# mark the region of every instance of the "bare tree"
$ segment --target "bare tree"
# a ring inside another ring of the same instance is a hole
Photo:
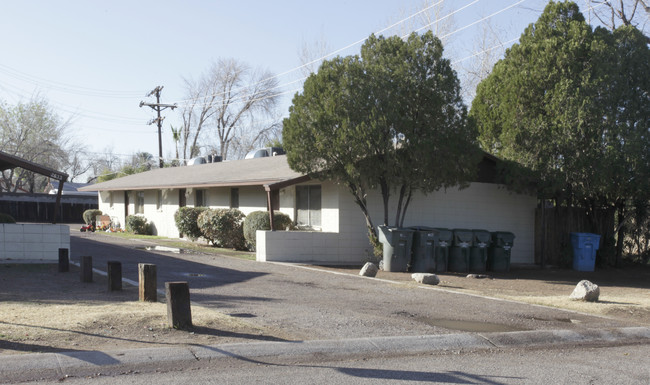
[[[273,116],[278,98],[278,82],[271,73],[264,71],[253,71],[246,65],[233,59],[219,59],[198,81],[186,80],[188,98],[182,109],[183,125],[180,129],[180,144],[184,161],[199,154],[201,139],[206,136],[213,140],[211,145],[224,160],[228,158],[229,152],[237,152],[240,139],[244,136],[261,137],[270,125],[256,125],[256,122]]]
[[[650,0],[645,0],[586,0],[589,6],[588,17],[594,16],[605,26],[611,30],[615,29],[621,25],[632,25],[641,31],[646,37],[649,45],[650,43]]]
[[[36,95],[27,102],[20,102],[14,106],[0,105],[0,148],[5,152],[22,158],[35,163],[47,165],[52,168],[62,170],[68,166],[68,155],[66,149],[66,131],[69,121],[64,121],[51,109],[46,100]],[[48,182],[47,178],[22,169],[3,170],[0,191],[14,191],[43,192]]]

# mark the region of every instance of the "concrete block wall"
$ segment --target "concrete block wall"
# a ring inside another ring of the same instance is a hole
[[[65,225],[39,224],[0,224],[0,261],[7,262],[41,261],[46,262],[58,262],[58,248],[70,248],[70,228]]]

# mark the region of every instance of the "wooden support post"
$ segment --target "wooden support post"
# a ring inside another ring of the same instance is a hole
[[[58,270],[60,272],[68,272],[69,270],[69,250],[65,248],[59,248],[58,251],[59,255]]]
[[[108,291],[118,291],[122,290],[122,269],[121,262],[117,261],[108,261],[107,265],[108,287]]]
[[[93,282],[92,258],[92,257],[93,256],[82,256],[80,265],[81,269],[80,268],[81,280],[83,282]]]
[[[139,280],[139,301],[153,302],[157,302],[157,273],[155,264],[145,264],[142,263],[138,264]]]
[[[187,330],[192,328],[192,322],[189,287],[187,282],[165,282],[165,286],[167,303],[167,316],[169,326],[178,329]]]

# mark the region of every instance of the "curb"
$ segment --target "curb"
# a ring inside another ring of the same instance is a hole
[[[401,355],[410,355],[458,350],[487,350],[497,348],[547,347],[554,348],[569,344],[573,346],[591,344],[627,344],[650,343],[650,327],[630,327],[611,329],[590,329],[582,331],[562,330],[550,330],[498,333],[455,334],[441,335],[378,337],[341,340],[323,340],[288,342],[265,342],[226,344],[209,346],[194,346],[170,348],[152,348],[106,351],[77,351],[53,353],[36,353],[0,356],[0,378],[7,380],[24,380],[26,375],[34,374],[41,377],[46,374],[64,377],[69,374],[87,370],[95,373],[98,369],[126,365],[131,367],[155,363],[184,363],[189,364],[204,361],[210,362],[218,360],[234,359],[252,362],[264,358],[282,359],[315,356],[322,358],[339,358],[361,355],[371,356],[380,354]]]

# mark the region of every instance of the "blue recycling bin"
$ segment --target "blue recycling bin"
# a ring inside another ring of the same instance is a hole
[[[577,271],[594,271],[595,267],[596,253],[599,248],[600,236],[601,235],[589,233],[571,233],[570,236],[573,252],[573,269]]]

